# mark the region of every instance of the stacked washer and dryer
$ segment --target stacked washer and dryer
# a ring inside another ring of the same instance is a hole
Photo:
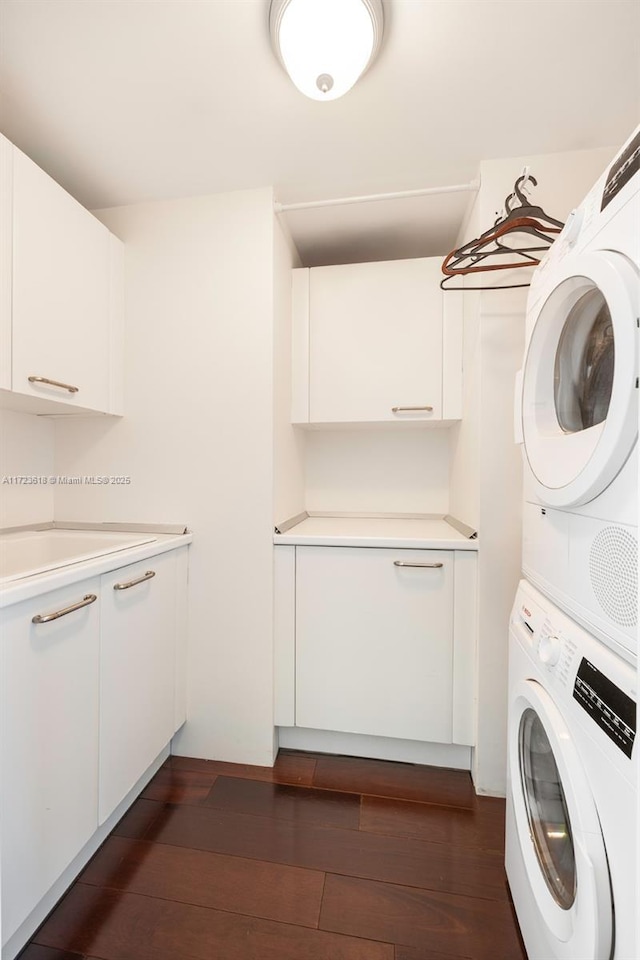
[[[636,935],[639,890],[636,870],[638,761],[636,739],[638,686],[637,581],[638,446],[640,303],[640,126],[574,213],[534,275],[527,306],[525,362],[516,393],[516,428],[525,453],[525,498],[523,516],[523,571],[510,622],[508,773],[506,867],[513,900],[529,960],[638,960],[640,949]]]

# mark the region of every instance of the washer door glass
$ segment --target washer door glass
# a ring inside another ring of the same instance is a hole
[[[591,783],[587,778],[582,757],[579,753],[580,729],[572,730],[549,690],[536,680],[522,679],[510,686],[508,745],[509,801],[507,809],[507,867],[513,869],[515,909],[524,910],[529,922],[537,924],[548,951],[531,951],[532,955],[577,960],[602,960],[611,956],[613,932],[613,903],[605,844]],[[521,637],[519,629],[511,629],[510,640],[514,656],[511,666],[516,675],[526,676],[530,669],[529,652],[523,653],[531,644],[530,636]],[[567,689],[559,699],[561,704],[570,693]]]
[[[521,716],[519,735],[520,770],[524,797],[532,838],[542,873],[549,889],[557,904],[566,911],[573,905],[576,894],[576,868],[574,846],[568,811],[560,776],[551,745],[537,713],[529,707]]]
[[[596,426],[607,418],[612,393],[615,355],[614,332],[609,308],[600,290],[594,287],[582,295],[570,311],[560,337],[555,359],[554,384],[555,408],[559,424],[565,433],[574,433]]]

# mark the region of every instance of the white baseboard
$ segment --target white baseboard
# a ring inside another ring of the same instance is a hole
[[[297,749],[332,754],[339,754],[376,759],[380,759],[467,770],[471,769],[471,747],[452,744],[429,743],[318,730],[296,727],[278,727],[278,741],[281,748]]]

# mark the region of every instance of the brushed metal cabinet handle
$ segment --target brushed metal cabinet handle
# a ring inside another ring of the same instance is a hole
[[[114,584],[113,589],[120,591],[125,590],[151,579],[156,575],[155,571],[149,570],[142,576],[131,581]]]
[[[391,408],[393,413],[408,412],[424,411],[431,412],[433,411],[433,407],[429,405],[423,406],[395,406]]]
[[[38,624],[53,621],[83,607],[90,605],[97,600],[97,595],[93,594],[88,594],[80,601],[63,609],[50,614],[41,615],[37,615],[32,618],[32,623]]]
[[[38,376],[29,376],[28,381],[32,383],[41,383],[52,386],[59,387],[66,390],[71,393],[79,392],[79,388],[75,386],[47,378]]]
[[[394,560],[394,566],[400,567],[423,568],[443,568],[443,562],[413,562]]]

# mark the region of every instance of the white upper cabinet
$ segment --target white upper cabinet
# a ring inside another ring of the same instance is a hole
[[[11,386],[12,285],[12,184],[13,148],[9,141],[0,134],[0,390],[9,390]]]
[[[456,304],[448,301],[448,317],[443,318],[445,298],[439,284],[441,277],[440,258],[432,258],[343,265],[295,270],[293,292],[293,385],[292,422],[318,424],[374,422],[441,421],[459,419],[461,402],[462,319]]]
[[[23,153],[4,140],[0,146],[2,150],[2,222],[0,226],[0,256],[5,277],[0,293],[2,313],[3,354],[12,358],[3,367],[1,386],[11,394],[2,396],[4,404],[39,413],[71,412],[75,409],[117,414],[122,412],[119,390],[122,313],[122,243]]]

